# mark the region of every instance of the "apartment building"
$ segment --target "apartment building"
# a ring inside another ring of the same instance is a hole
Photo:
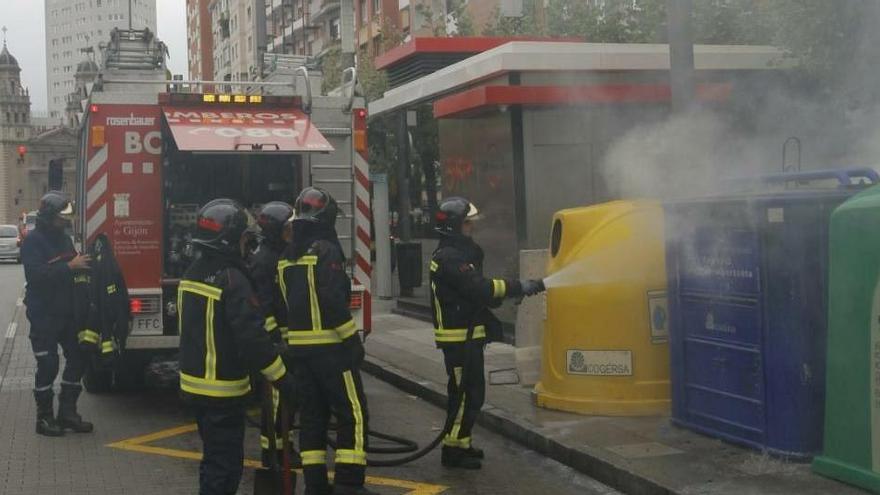
[[[415,36],[425,37],[434,36],[432,23],[436,26],[445,26],[446,35],[454,35],[457,29],[454,17],[450,15],[458,5],[463,5],[478,34],[499,8],[507,12],[515,9],[510,0],[357,0],[356,9],[356,27],[358,47],[375,57],[383,53],[382,32],[383,28],[395,29],[404,42]]]
[[[254,79],[258,74],[262,54],[265,50],[266,32],[266,0],[214,0],[209,3],[209,14],[212,28],[213,68],[213,76],[215,80],[226,80],[241,81]]]
[[[212,19],[210,13],[211,0],[187,0],[186,5],[187,27],[188,77],[194,80],[208,80],[214,78],[214,52]]]
[[[61,120],[64,116],[67,103],[67,97],[75,88],[74,76],[79,62],[83,59],[82,50],[91,48],[95,53],[99,53],[99,45],[108,41],[110,32],[115,28],[126,28],[130,26],[136,29],[148,28],[155,33],[157,24],[156,0],[45,0],[45,24],[48,101],[49,118]]]
[[[266,15],[268,35],[267,52],[311,56],[320,58],[329,49],[337,45],[342,39],[341,0],[266,0]]]

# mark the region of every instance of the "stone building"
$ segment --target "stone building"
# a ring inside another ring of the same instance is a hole
[[[29,91],[21,85],[21,69],[17,60],[9,51],[5,40],[0,55],[0,223],[15,223],[22,213],[36,209],[42,194],[49,189],[49,161],[63,159],[62,188],[73,196],[75,189],[75,160],[78,142],[75,130],[65,127],[48,127],[35,123],[31,117],[31,107]]]

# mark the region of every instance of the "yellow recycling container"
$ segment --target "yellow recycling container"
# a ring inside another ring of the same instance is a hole
[[[591,415],[634,416],[666,413],[670,405],[668,330],[663,208],[658,203],[646,201],[616,201],[599,205],[559,211],[554,217],[548,270],[541,378],[535,389],[537,404],[543,407]]]

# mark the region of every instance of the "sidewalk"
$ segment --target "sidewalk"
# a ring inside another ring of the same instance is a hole
[[[574,468],[618,490],[631,494],[702,494],[721,495],[780,494],[815,495],[824,494],[847,495],[865,493],[859,490],[813,474],[807,464],[790,463],[672,426],[668,417],[631,418],[589,417],[537,408],[533,403],[530,386],[489,384],[481,424],[549,457]],[[439,405],[445,405],[446,378],[440,352],[435,348],[430,325],[421,321],[394,314],[375,314],[373,321],[374,330],[367,340],[367,359],[364,370],[412,394]],[[486,351],[486,371],[515,368],[514,347],[504,344],[491,344]],[[510,382],[510,373],[495,373],[495,381]],[[487,462],[504,462],[491,459]]]

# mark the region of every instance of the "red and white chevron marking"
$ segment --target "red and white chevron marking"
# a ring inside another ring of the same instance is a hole
[[[87,163],[86,194],[86,227],[85,232],[87,240],[91,240],[98,232],[107,219],[108,202],[107,201],[108,169],[107,165],[110,145],[106,144],[97,151]]]
[[[364,287],[363,308],[364,331],[368,334],[371,330],[371,277],[372,273],[371,258],[371,228],[372,216],[370,204],[370,191],[369,166],[366,155],[356,151],[354,155],[355,195],[355,207],[354,211],[356,236],[355,237],[355,253],[354,282]]]

